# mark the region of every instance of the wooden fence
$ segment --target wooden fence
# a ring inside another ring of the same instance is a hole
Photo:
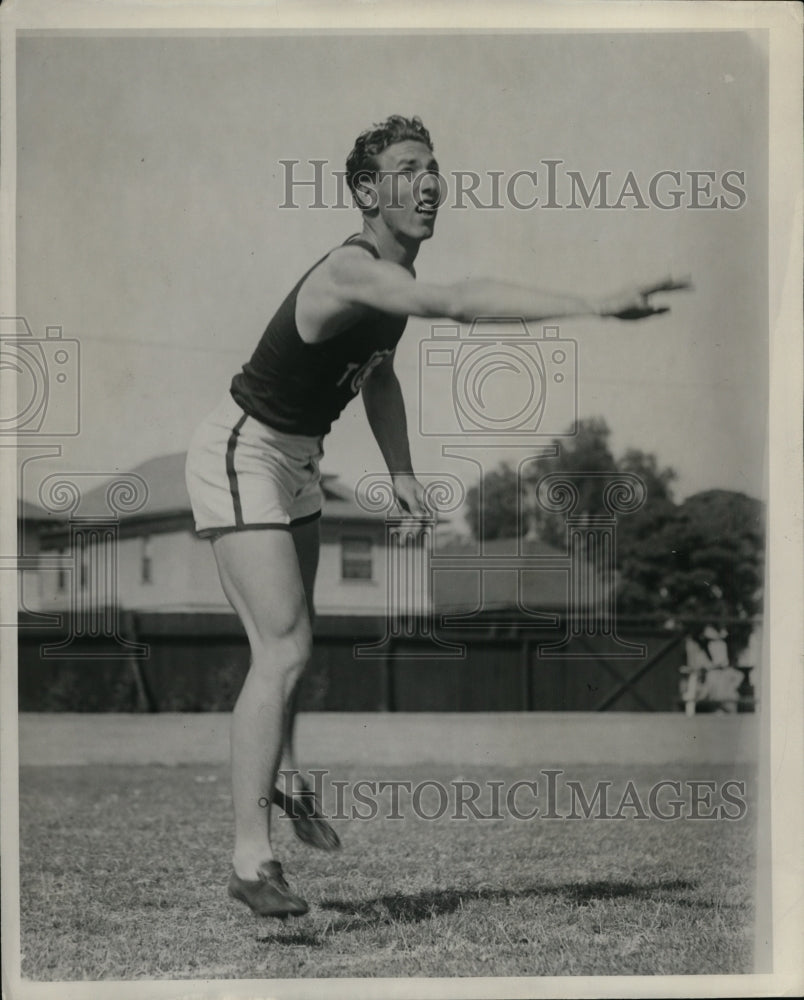
[[[621,638],[643,648],[638,655],[625,648],[621,658],[600,638],[580,635],[563,621],[557,627],[535,629],[515,617],[503,621],[498,614],[492,622],[477,621],[474,626],[386,637],[384,619],[365,617],[323,617],[316,622],[314,658],[303,682],[301,709],[328,711],[679,711],[681,706],[679,685],[685,650],[683,633],[643,621],[618,622]],[[48,628],[35,619],[21,619],[19,635],[19,706],[22,711],[223,711],[231,709],[248,667],[248,646],[238,620],[231,614],[125,613],[114,637],[83,628],[78,638],[65,621]]]

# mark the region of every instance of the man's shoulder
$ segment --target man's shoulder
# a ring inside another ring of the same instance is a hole
[[[364,234],[353,234],[336,249],[341,249],[355,247],[362,249],[369,253],[372,257],[379,259],[381,255],[379,251],[373,243]]]
[[[374,260],[380,259],[379,255],[369,243],[361,241],[362,242],[352,242],[341,244],[333,249],[327,256],[327,260],[333,259],[342,260],[352,259],[355,260],[364,260],[367,258]]]
[[[345,273],[373,259],[368,251],[356,243],[344,243],[336,246],[330,250],[308,269],[300,281],[300,287],[311,286],[315,287],[322,283],[327,283],[340,274]]]
[[[379,262],[380,258],[368,242],[348,242],[340,245],[332,250],[322,263],[321,271],[322,275],[335,278],[345,278],[353,274],[365,273],[365,268]]]

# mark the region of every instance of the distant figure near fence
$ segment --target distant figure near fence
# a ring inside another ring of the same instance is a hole
[[[722,634],[711,626],[707,626],[697,641],[689,637],[686,642],[687,661],[680,669],[681,674],[680,693],[687,716],[702,710],[733,713],[743,710],[753,711],[755,702],[753,685],[750,679],[754,667],[730,665],[727,645]]]

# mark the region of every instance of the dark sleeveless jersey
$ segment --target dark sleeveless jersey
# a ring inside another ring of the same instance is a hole
[[[282,303],[266,328],[251,359],[233,379],[230,391],[237,404],[250,416],[281,432],[310,436],[324,436],[349,401],[355,397],[373,368],[393,351],[406,326],[407,318],[375,310],[338,334],[320,343],[308,344],[299,336],[295,316],[297,296],[303,283],[312,271],[326,259],[327,254],[305,273]],[[379,259],[379,254],[371,244],[357,237],[350,237],[343,245],[362,246]]]

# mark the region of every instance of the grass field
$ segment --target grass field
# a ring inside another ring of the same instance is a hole
[[[25,767],[21,773],[21,921],[23,977],[38,980],[116,979],[592,975],[751,972],[755,810],[752,802],[740,821],[582,820],[450,820],[428,821],[414,816],[409,797],[400,796],[404,820],[336,821],[345,849],[335,856],[312,851],[294,840],[288,820],[279,821],[277,844],[289,881],[310,900],[311,914],[295,922],[262,921],[225,895],[230,849],[230,795],[227,769],[218,766],[134,767],[96,765],[80,767]],[[661,778],[746,779],[753,790],[748,768],[684,767],[573,767],[563,777],[584,781],[611,779],[619,789],[630,778],[646,802],[648,787]],[[452,781],[456,768],[382,768],[382,778]],[[512,781],[537,776],[517,770],[475,768],[463,777]],[[335,811],[330,787],[324,805]]]

